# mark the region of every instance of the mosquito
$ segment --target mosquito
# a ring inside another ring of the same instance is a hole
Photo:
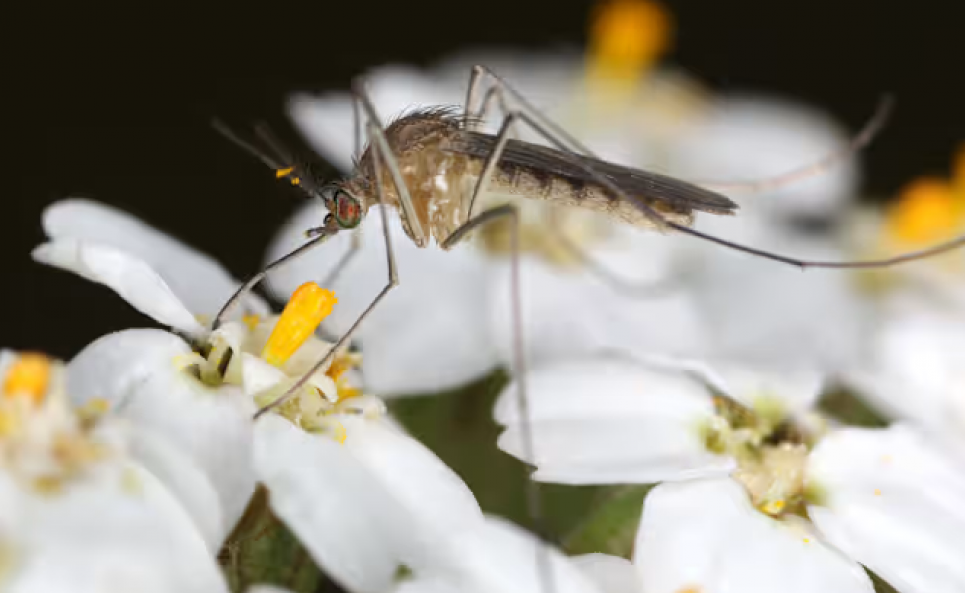
[[[255,129],[266,151],[240,137],[218,121],[214,123],[219,132],[323,204],[328,212],[322,226],[307,230],[308,242],[273,262],[243,284],[216,315],[212,326],[217,329],[233,306],[271,271],[320,245],[339,232],[356,229],[373,204],[397,209],[406,235],[419,247],[428,247],[431,238],[446,251],[480,227],[500,219],[510,221],[513,352],[513,370],[519,384],[518,414],[526,428],[530,415],[525,391],[525,361],[521,317],[519,265],[519,213],[513,204],[503,204],[478,212],[479,197],[492,192],[593,210],[637,227],[680,232],[724,247],[802,268],[864,268],[888,266],[946,252],[965,244],[965,236],[930,248],[885,259],[862,261],[810,261],[757,249],[692,229],[696,212],[732,216],[738,205],[717,191],[675,178],[604,161],[533,107],[523,96],[488,67],[473,66],[463,109],[444,107],[420,109],[384,127],[360,80],[352,85],[356,164],[352,173],[340,181],[324,184],[305,163],[299,162],[264,128]],[[884,124],[891,104],[886,99],[862,130],[846,146],[809,165],[764,180],[723,185],[721,189],[769,190],[823,171],[865,146]],[[386,212],[380,207],[388,272],[386,284],[322,359],[278,398],[258,411],[255,418],[284,403],[348,344],[357,329],[399,281]],[[502,112],[502,123],[495,135],[482,132],[483,123],[496,107]],[[541,522],[539,495],[534,485],[526,499],[534,523]],[[546,147],[513,138],[525,126],[548,143]],[[526,457],[534,460],[532,435],[524,428],[521,436]],[[547,591],[553,590],[546,557],[539,561]],[[334,276],[352,255],[351,249],[336,265]],[[368,140],[362,151],[362,128]]]

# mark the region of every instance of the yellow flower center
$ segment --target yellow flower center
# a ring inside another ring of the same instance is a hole
[[[954,193],[950,184],[939,178],[929,177],[919,179],[911,183],[903,190],[897,203],[893,205],[887,219],[887,232],[890,239],[899,245],[915,247],[928,245],[949,238],[961,224],[962,206]]]
[[[650,0],[607,0],[597,11],[590,30],[589,49],[587,71],[590,79],[620,81],[636,81],[647,73],[670,46],[673,28],[671,18],[661,5]]]
[[[334,306],[337,302],[333,291],[320,288],[315,282],[308,282],[296,289],[275,326],[262,352],[262,357],[273,366],[282,366],[315,331],[323,319],[330,315]]]
[[[35,353],[24,353],[13,363],[8,371],[3,383],[3,397],[7,398],[22,397],[27,397],[34,403],[40,403],[45,395],[50,381],[51,367],[51,360],[43,354]]]

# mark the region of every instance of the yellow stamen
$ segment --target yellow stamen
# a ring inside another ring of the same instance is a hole
[[[879,489],[875,489],[874,492],[875,496],[880,496],[881,494],[881,490]]]
[[[890,238],[900,244],[911,246],[927,245],[953,236],[961,223],[962,207],[956,203],[951,186],[943,180],[936,178],[922,178],[913,182],[904,189],[897,203],[892,206],[888,219],[887,231]]]
[[[280,317],[263,350],[262,355],[265,360],[275,366],[282,366],[294,353],[314,332],[323,319],[331,314],[334,304],[338,302],[333,292],[322,288],[312,281],[297,288]]]
[[[669,47],[673,28],[671,17],[661,5],[651,0],[608,0],[599,8],[591,26],[589,43],[588,72],[591,77],[620,80],[634,80],[639,78],[651,68]]]
[[[3,385],[4,397],[26,396],[36,403],[42,402],[50,380],[51,368],[51,361],[46,355],[35,353],[25,353],[20,355],[18,359],[9,369]]]

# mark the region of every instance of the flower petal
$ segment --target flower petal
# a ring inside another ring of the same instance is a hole
[[[798,366],[826,371],[835,371],[852,367],[861,354],[871,311],[859,296],[851,277],[832,270],[809,270],[804,272],[794,267],[721,248],[717,244],[694,245],[696,261],[690,288],[703,317],[714,356],[752,364],[781,367]],[[719,235],[759,248],[809,259],[832,260],[848,259],[841,249],[829,241],[774,228],[763,222],[751,220],[743,222],[745,233],[736,237],[733,232],[723,231]],[[704,231],[707,225],[698,225]]]
[[[202,469],[218,492],[224,514],[220,537],[226,536],[246,507],[256,485],[251,463],[252,431],[251,418],[255,410],[254,402],[244,396],[240,388],[228,385],[217,388],[207,387],[179,366],[179,360],[191,352],[190,347],[176,336],[157,330],[127,330],[102,337],[86,347],[68,365],[69,393],[75,404],[82,405],[93,398],[106,398],[114,412],[152,430],[176,446]]]
[[[898,312],[879,321],[872,343],[870,359],[860,368],[847,373],[847,380],[877,409],[892,417],[917,423],[929,432],[958,440],[961,447],[962,429],[965,424],[965,399],[961,395],[961,385],[965,384],[965,336],[958,316],[917,307],[915,309]]]
[[[456,562],[451,568],[454,585],[449,589],[484,593],[538,593],[550,590],[554,593],[599,593],[595,583],[557,550],[546,545],[533,535],[512,523],[497,517],[489,516],[484,524],[473,531],[464,533],[455,546],[453,556]],[[552,575],[549,580],[545,580],[537,553],[542,554]],[[537,546],[544,547],[539,552]]]
[[[699,591],[703,593],[769,593],[780,591],[788,593],[823,591],[872,593],[872,583],[862,568],[795,524],[787,524],[770,518],[754,509],[742,487],[728,477],[659,485],[647,495],[633,558],[643,582],[643,589],[649,593],[677,593],[683,591]]]
[[[443,390],[459,386],[491,370],[496,364],[496,354],[490,345],[486,318],[486,263],[470,244],[458,246],[447,252],[432,246],[420,249],[402,232],[397,213],[391,211],[389,216],[400,282],[365,320],[356,336],[365,354],[364,374],[368,388],[381,395],[407,394]],[[337,335],[347,330],[388,281],[381,217],[377,208],[372,208],[365,218],[361,249],[331,287],[340,301],[322,327]],[[350,236],[343,233],[270,276],[268,285],[276,295],[287,295],[305,281],[324,281],[338,260],[349,247]],[[302,242],[300,235],[305,229],[320,223],[318,209],[305,208],[278,234],[269,251],[269,259],[277,258]]]
[[[327,160],[345,172],[352,168],[352,152],[354,148],[354,111],[349,93],[340,92],[314,96],[302,94],[293,96],[289,102],[289,113],[298,128],[312,147]],[[457,104],[463,101],[456,88],[437,83],[416,69],[402,66],[387,66],[369,71],[363,77],[368,95],[384,125],[406,112],[420,107]],[[368,144],[363,128],[362,145]]]
[[[45,232],[52,240],[73,239],[83,243],[92,242],[111,247],[132,257],[142,260],[162,278],[189,310],[196,314],[215,315],[240,284],[215,260],[126,213],[106,205],[83,199],[68,199],[54,203],[43,212],[43,224]],[[243,306],[251,312],[261,314],[268,311],[268,307],[260,297],[251,293],[243,299]]]
[[[816,161],[846,145],[849,138],[836,122],[813,108],[765,97],[735,96],[723,99],[681,138],[675,148],[671,168],[674,174],[684,178],[711,182],[752,181],[774,176]],[[815,216],[832,215],[856,196],[860,173],[855,159],[851,158],[824,171],[796,181],[778,189],[752,195],[754,210],[778,219],[790,216]]]
[[[0,490],[7,491],[0,498],[14,503],[5,515],[16,522],[6,534],[12,538],[17,565],[4,590],[13,592],[42,591],[68,591],[84,593],[101,593],[105,591],[146,591],[161,593],[210,593],[227,592],[227,587],[213,557],[186,514],[154,476],[134,465],[118,463],[109,466],[105,464],[85,475],[82,482],[70,481],[65,490],[50,496],[38,496],[35,492],[21,490],[4,476],[0,478]]]
[[[965,511],[960,503],[965,497],[965,468],[959,460],[950,458],[923,437],[906,426],[896,425],[888,429],[874,430],[853,428],[835,431],[818,443],[810,458],[807,478],[825,495],[822,503],[809,506],[809,515],[830,542],[877,573],[902,593],[949,592],[965,590],[965,565],[960,561],[965,553]]]
[[[35,261],[76,273],[88,280],[108,286],[136,309],[162,324],[170,326],[192,335],[200,335],[205,330],[192,313],[178,298],[159,275],[142,260],[127,253],[102,244],[68,238],[43,244],[33,250],[32,256]]]
[[[576,484],[603,483],[646,483],[725,473],[735,466],[731,458],[707,452],[703,434],[713,415],[713,405],[709,394],[701,384],[679,373],[660,370],[627,360],[601,358],[575,361],[561,361],[532,370],[526,377],[536,461],[527,458],[518,408],[516,383],[509,385],[496,403],[495,419],[508,427],[498,441],[499,448],[538,467],[533,479]]]
[[[342,417],[348,435],[343,445],[323,435],[307,434],[280,417],[269,414],[256,424],[255,466],[260,478],[268,486],[272,508],[300,538],[315,559],[344,587],[352,591],[369,592],[383,591],[390,585],[400,563],[414,570],[435,564],[438,555],[446,552],[445,539],[480,525],[482,518],[471,492],[460,479],[420,443],[379,421]]]
[[[621,557],[598,553],[570,557],[570,561],[575,565],[589,578],[596,584],[598,589],[607,593],[640,593],[643,588],[636,570],[632,563],[626,559]]]
[[[717,389],[749,407],[764,405],[768,402],[779,402],[787,413],[803,413],[815,406],[821,394],[826,378],[825,374],[814,369],[795,366],[775,367],[771,366],[751,367],[746,365],[720,361],[710,362],[697,361],[691,368],[701,374]]]
[[[539,257],[524,254],[520,261],[520,291],[522,310],[522,330],[529,362],[535,363],[607,350],[638,352],[650,352],[671,356],[697,356],[705,353],[707,340],[699,313],[690,295],[672,284],[677,281],[670,270],[673,254],[669,238],[611,224],[617,235],[587,251],[587,256],[629,285],[654,284],[653,294],[644,296],[617,287],[578,265],[565,268],[547,262]],[[491,286],[491,331],[501,359],[507,365],[513,361],[514,330],[512,311],[514,297],[510,261],[503,257],[493,268]],[[669,244],[660,248],[658,238]]]

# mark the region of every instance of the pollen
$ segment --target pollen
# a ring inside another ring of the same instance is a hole
[[[51,360],[43,354],[35,353],[23,353],[9,369],[3,384],[3,392],[5,397],[26,396],[35,403],[39,403],[44,397],[50,380],[51,368]]]
[[[647,72],[670,46],[673,27],[671,17],[661,5],[651,0],[609,0],[600,6],[591,25],[589,46],[589,73],[612,79],[632,80]]]
[[[323,319],[329,315],[337,301],[333,292],[322,288],[312,281],[296,289],[281,315],[262,352],[262,357],[273,366],[282,366],[314,332]]]
[[[898,243],[911,246],[926,245],[945,239],[953,235],[958,227],[963,213],[963,208],[956,200],[950,185],[943,180],[931,177],[915,180],[905,188],[898,201],[891,209],[887,222],[887,231],[890,238]]]
[[[874,491],[874,495],[877,496],[881,496],[881,494],[882,494],[880,489],[875,489]]]

